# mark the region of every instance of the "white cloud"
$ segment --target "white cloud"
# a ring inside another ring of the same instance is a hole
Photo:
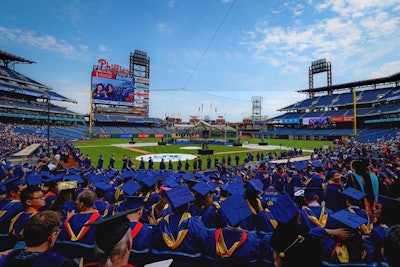
[[[171,34],[173,30],[171,29],[173,28],[166,23],[160,22],[157,24],[157,28],[161,33],[166,34]]]
[[[64,40],[58,39],[54,36],[50,35],[45,35],[39,36],[33,31],[27,31],[19,29],[11,29],[3,27],[0,27],[0,40],[13,43],[24,46],[26,45],[44,50],[55,52],[60,54],[65,57],[70,58],[88,58],[88,55],[86,54],[87,48],[86,46],[77,44],[78,45],[74,45],[70,44]]]

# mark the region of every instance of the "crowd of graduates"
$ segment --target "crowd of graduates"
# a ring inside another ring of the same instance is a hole
[[[399,252],[400,172],[400,136],[390,140],[381,140],[374,143],[363,143],[352,141],[336,144],[327,149],[316,148],[308,160],[296,161],[294,157],[281,164],[261,159],[255,165],[241,164],[224,168],[211,168],[201,171],[171,170],[167,168],[159,170],[133,166],[119,170],[110,165],[106,168],[83,161],[75,168],[63,168],[61,158],[53,156],[52,163],[60,169],[48,169],[48,158],[43,157],[39,166],[13,166],[4,162],[1,167],[0,190],[3,195],[0,202],[0,266],[34,266],[26,264],[38,259],[40,253],[33,253],[35,245],[28,233],[34,224],[52,216],[54,222],[59,222],[55,230],[50,225],[45,249],[63,257],[58,266],[121,266],[117,262],[139,266],[166,259],[173,259],[172,266],[348,266],[354,262],[363,266],[400,266]],[[71,154],[78,154],[69,142],[59,146]]]

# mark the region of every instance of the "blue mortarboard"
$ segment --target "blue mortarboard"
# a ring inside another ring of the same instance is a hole
[[[342,210],[341,210],[331,215],[330,216],[330,217],[343,224],[353,229],[355,229],[361,225],[367,223],[368,220],[354,213],[353,213],[346,209]]]
[[[164,181],[161,183],[165,186],[172,188],[178,187],[179,185],[176,181],[172,179],[169,179]]]
[[[41,185],[42,183],[42,176],[40,174],[31,172],[27,174],[26,178],[28,185],[32,186],[37,185]]]
[[[244,199],[241,195],[236,194],[231,196],[225,200],[221,202],[221,209],[224,214],[227,218],[231,226],[235,226],[237,225],[246,218],[250,216],[252,214],[247,204]]]
[[[316,195],[322,191],[322,188],[320,187],[305,187],[304,189],[303,187],[304,193],[303,197],[309,200],[313,199]]]
[[[323,167],[323,163],[319,161],[313,161],[312,165],[316,168],[319,167]]]
[[[128,170],[126,171],[125,171],[120,174],[120,178],[126,180],[126,179],[130,179],[134,177],[135,176],[135,172],[132,170]]]
[[[105,182],[98,182],[93,184],[96,189],[99,189],[103,191],[107,191],[111,189],[112,189],[112,185],[104,183]]]
[[[137,210],[144,206],[144,201],[146,198],[147,197],[137,196],[125,196],[126,204],[126,209],[131,210]]]
[[[73,180],[77,181],[78,184],[80,184],[84,182],[81,176],[77,174],[68,174],[66,175],[62,178],[66,181],[75,181]]]
[[[237,194],[235,193],[242,195],[242,196],[244,195],[246,190],[243,184],[244,183],[238,182],[233,182],[229,184],[228,191],[232,193],[233,194]]]
[[[183,185],[176,187],[168,191],[166,191],[166,194],[173,207],[176,208],[192,201],[195,199],[194,196],[188,187],[184,185]]]
[[[10,178],[0,183],[0,188],[2,192],[4,192],[8,189],[7,188],[13,189],[17,189],[19,185],[21,185],[25,184],[26,181],[25,180],[21,180],[17,178]]]
[[[299,211],[296,205],[290,196],[286,193],[282,194],[280,194],[276,196],[276,200],[269,208],[274,217],[277,222],[280,222],[287,223],[299,214]]]
[[[148,175],[148,176],[142,178],[141,181],[144,184],[148,187],[152,187],[153,185],[157,183],[158,179],[156,177],[152,175]]]
[[[199,181],[192,187],[192,191],[193,190],[197,192],[203,196],[205,196],[207,193],[212,191],[212,190],[211,186],[203,181]]]
[[[341,193],[350,198],[358,201],[362,199],[366,194],[361,191],[358,190],[352,187],[350,187],[346,189]]]
[[[11,163],[7,162],[6,161],[5,168],[6,166],[6,170],[10,170],[14,167]]]
[[[125,182],[120,188],[126,195],[132,195],[134,194],[141,189],[141,185],[136,182],[132,181],[133,180],[129,180]]]
[[[194,177],[195,176],[191,173],[184,173],[182,176],[182,178],[186,181],[192,180]]]
[[[43,181],[44,184],[47,185],[61,181],[61,179],[62,178],[58,177],[52,175],[48,175]],[[43,174],[42,177],[43,179]]]
[[[297,161],[293,163],[296,170],[299,171],[300,171],[306,168],[305,164],[304,163],[300,161]]]
[[[254,190],[260,193],[263,191],[263,185],[260,179],[252,179],[248,181],[249,186],[249,190]]]
[[[23,176],[24,172],[23,167],[19,164],[17,165],[16,165],[13,172],[13,176],[16,177],[21,178]]]

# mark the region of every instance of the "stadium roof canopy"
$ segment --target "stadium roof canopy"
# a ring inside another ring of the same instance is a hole
[[[68,102],[77,103],[77,101],[70,99],[59,94],[53,91],[53,89],[34,80],[10,68],[9,69],[10,63],[27,63],[31,64],[36,62],[11,54],[4,51],[0,50],[0,91],[6,91],[28,95],[33,96],[39,98],[50,98],[50,100],[63,101]]]
[[[20,57],[4,51],[0,50],[0,60],[4,62],[5,66],[7,66],[9,62],[13,62],[30,63],[28,64],[36,63],[36,62]]]
[[[309,89],[305,89],[297,91],[297,92],[304,93],[313,93],[343,89],[348,89],[354,87],[360,87],[373,85],[389,83],[394,83],[398,84],[400,81],[400,72],[399,72],[392,75],[386,77],[373,79],[359,81],[353,82],[334,85],[323,87],[313,88]]]

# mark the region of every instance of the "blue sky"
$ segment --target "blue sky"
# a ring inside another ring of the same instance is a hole
[[[229,121],[239,121],[252,115],[252,97],[262,97],[262,116],[274,117],[281,114],[278,109],[306,98],[306,94],[300,94],[295,91],[308,88],[308,68],[312,61],[325,58],[332,64],[332,84],[343,83],[391,75],[400,71],[400,0],[309,0],[301,1],[255,0],[146,0],[94,1],[2,0],[0,11],[0,49],[37,62],[37,64],[17,64],[16,70],[50,87],[62,95],[77,100],[78,104],[60,104],[74,111],[84,114],[89,113],[90,71],[100,57],[129,69],[129,54],[137,49],[147,52],[151,62],[150,73],[150,117],[178,116],[187,122],[190,115],[203,117],[207,115],[214,119],[218,116],[223,116]],[[326,86],[326,73],[314,75],[314,87]]]

